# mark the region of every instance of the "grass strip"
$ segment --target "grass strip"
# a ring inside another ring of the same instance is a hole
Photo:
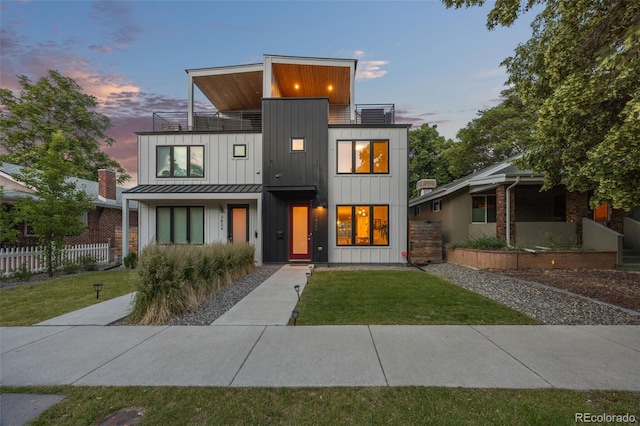
[[[295,424],[334,425],[339,424],[394,425],[421,424],[448,425],[574,425],[576,413],[589,413],[630,414],[640,419],[640,394],[636,392],[598,391],[580,391],[549,389],[523,390],[404,387],[400,388],[365,387],[361,388],[276,388],[272,389],[191,387],[0,387],[1,393],[30,393],[63,395],[67,398],[44,413],[30,425],[81,425],[98,424],[114,412],[133,407],[144,413],[142,424],[181,424],[268,425]]]
[[[134,291],[134,284],[137,277],[137,272],[132,270],[113,270],[107,271],[91,272],[57,278],[32,284],[28,284],[6,289],[0,291],[0,326],[25,326],[32,325],[51,318],[123,295]],[[95,283],[103,283],[104,285],[97,300],[93,285]]]
[[[306,286],[297,307],[300,313],[297,321],[297,325],[440,325],[444,324],[459,325],[505,325],[540,324],[536,320],[495,301],[449,283],[439,278],[420,271],[372,270],[368,271],[319,271],[313,274]]]

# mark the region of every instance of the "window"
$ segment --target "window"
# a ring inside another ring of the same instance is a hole
[[[441,211],[441,200],[434,200],[436,201],[432,201],[432,212],[437,212]]]
[[[350,174],[354,173],[359,174],[389,174],[389,140],[383,140],[370,141],[366,140],[343,140],[337,142],[337,173],[346,174]]]
[[[305,151],[305,139],[303,138],[292,138],[291,141],[291,150],[292,152],[296,152]]]
[[[482,195],[484,196],[472,196],[472,223],[496,223],[496,196]]]
[[[157,216],[156,225],[156,238],[159,244],[204,244],[204,207],[158,207],[156,212]]]
[[[156,177],[204,177],[204,146],[159,146],[155,148],[157,153],[156,168]]]
[[[247,154],[246,153],[246,144],[234,144],[233,147],[233,158],[246,158]]]
[[[337,221],[336,226],[337,246],[385,246],[389,244],[388,240],[389,236],[389,205],[344,205],[342,206],[337,206]]]
[[[414,205],[414,215],[415,217],[420,216],[421,209],[420,205],[416,205],[415,207]]]

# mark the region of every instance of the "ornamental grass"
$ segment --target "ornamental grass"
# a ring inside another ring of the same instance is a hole
[[[195,310],[203,301],[238,278],[250,272],[254,267],[254,247],[249,244],[214,243],[202,246],[190,245],[150,245],[143,250],[138,261],[138,269],[139,278],[136,284],[136,296],[130,318],[133,322],[143,325],[159,325],[188,312]]]

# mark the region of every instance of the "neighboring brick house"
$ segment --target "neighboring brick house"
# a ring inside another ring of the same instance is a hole
[[[442,227],[443,245],[462,243],[477,235],[494,236],[516,246],[580,246],[586,250],[615,251],[619,253],[619,264],[623,261],[623,249],[635,252],[640,250],[640,223],[633,218],[633,214],[603,206],[593,211],[589,206],[589,194],[569,191],[561,185],[541,192],[544,177],[529,170],[521,170],[514,166],[511,158],[444,185],[432,187],[422,191],[421,195],[409,201],[410,220],[439,221]],[[425,180],[418,183],[419,188],[429,183]]]
[[[395,124],[394,104],[359,105],[355,103],[355,79],[357,60],[264,55],[262,63],[188,70],[188,110],[182,113],[154,113],[154,131],[138,133],[138,186],[124,192],[124,210],[134,200],[140,203],[139,249],[155,242],[162,244],[201,244],[219,241],[248,242],[256,247],[255,262],[376,263],[406,264],[407,245],[408,124]],[[217,110],[194,112],[194,91],[197,87]],[[130,238],[125,233],[123,240],[130,243]]]
[[[79,236],[67,238],[67,244],[86,244],[109,243],[114,247],[121,247],[117,244],[120,234],[116,235],[116,230],[120,228],[122,223],[122,193],[124,189],[117,186],[116,173],[111,170],[98,170],[99,177],[98,182],[75,178],[69,178],[77,187],[83,189],[93,201],[95,209],[86,213],[83,219],[87,226],[86,232]],[[18,181],[13,177],[20,171],[20,166],[8,163],[3,163],[0,167],[0,184],[3,188],[4,192],[2,203],[10,207],[15,201],[17,197],[26,196],[34,192],[29,188]],[[30,234],[29,227],[26,223],[19,226],[20,233],[17,242],[9,243],[4,242],[3,245],[22,246],[30,246],[38,244],[35,236]],[[137,205],[133,205],[129,213],[130,232],[136,233],[137,221]],[[121,254],[121,250],[116,250],[116,254]]]

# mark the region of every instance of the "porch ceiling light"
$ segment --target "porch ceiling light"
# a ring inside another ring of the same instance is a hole
[[[298,316],[299,316],[299,311],[297,310],[293,310],[292,313],[292,317],[294,321],[294,326],[296,325]]]
[[[93,286],[96,293],[96,299],[100,298],[99,297],[99,294],[103,286],[103,284],[101,283],[94,283]]]

